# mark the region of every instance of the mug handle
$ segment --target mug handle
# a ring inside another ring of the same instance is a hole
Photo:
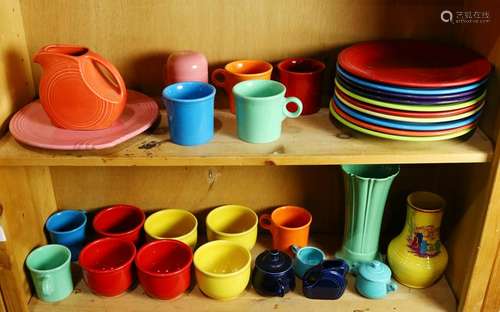
[[[283,108],[283,112],[286,117],[291,118],[295,118],[299,117],[302,112],[303,108],[303,106],[301,100],[296,97],[285,97],[284,105]],[[297,110],[294,112],[289,111],[287,107],[287,105],[290,103],[295,103],[297,106]]]
[[[212,82],[215,86],[220,88],[224,88],[226,80],[227,80],[227,72],[226,70],[222,68],[217,68],[219,69],[216,69],[212,72],[211,77]],[[218,78],[222,77],[223,78],[222,80],[218,79]]]
[[[298,251],[299,252],[300,249],[301,248],[295,245],[291,245],[290,248],[293,254],[296,255],[297,255]]]
[[[267,230],[271,230],[272,226],[272,223],[271,218],[269,214],[264,214],[259,217],[259,223],[261,226],[263,228]]]
[[[54,289],[52,285],[50,276],[43,276],[41,280],[42,288],[42,295],[45,296],[49,296],[53,293]]]

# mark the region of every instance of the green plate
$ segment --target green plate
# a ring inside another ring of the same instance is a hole
[[[422,123],[428,123],[445,122],[457,120],[472,116],[479,111],[484,107],[484,103],[479,106],[473,110],[465,113],[459,114],[453,116],[443,117],[432,117],[426,118],[410,117],[398,116],[372,111],[352,104],[342,99],[338,94],[337,90],[335,90],[335,94],[337,95],[337,99],[350,108],[365,114],[387,119],[392,120],[409,122]]]
[[[411,111],[431,112],[435,112],[451,110],[458,109],[470,106],[475,104],[483,99],[486,94],[486,90],[478,97],[474,99],[464,102],[460,102],[451,104],[435,105],[408,105],[397,103],[385,102],[364,97],[354,93],[342,87],[336,77],[335,82],[335,87],[341,90],[341,91],[349,96],[362,102],[382,107],[400,110]]]
[[[363,133],[374,136],[387,139],[403,141],[412,141],[416,142],[425,141],[434,141],[445,140],[454,138],[459,137],[466,134],[474,129],[474,127],[469,129],[462,130],[457,132],[439,136],[418,137],[404,136],[393,135],[379,132],[366,129],[353,124],[339,116],[332,107],[332,102],[329,106],[330,110],[330,113],[341,123],[350,128]]]

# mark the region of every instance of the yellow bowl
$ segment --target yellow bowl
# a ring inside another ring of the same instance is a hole
[[[197,229],[198,223],[196,218],[193,214],[186,210],[178,209],[165,209],[154,213],[147,218],[144,225],[145,232],[146,232],[148,241],[167,239],[173,239],[181,241],[185,243],[194,249],[197,242]]]
[[[198,248],[194,255],[195,276],[200,290],[206,295],[214,299],[225,300],[234,298],[240,295],[246,288],[250,279],[251,265],[251,254],[247,249],[231,241],[217,240],[205,244]]]
[[[219,240],[226,240],[234,242],[250,250],[254,247],[257,239],[258,223],[258,216],[253,210],[247,207],[239,205],[225,205],[214,209],[207,215],[206,219],[207,237],[208,241]]]

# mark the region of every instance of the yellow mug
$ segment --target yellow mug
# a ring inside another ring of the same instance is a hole
[[[239,205],[225,205],[214,209],[207,215],[206,219],[207,241],[220,240],[226,240],[234,242],[250,250],[254,247],[257,239],[258,225],[258,216],[253,210],[247,207]]]
[[[250,279],[251,265],[251,254],[247,249],[236,243],[230,241],[220,240],[216,240],[205,244],[198,248],[194,254],[193,263],[194,261],[196,279],[199,289],[206,295],[214,299],[225,300],[238,297],[246,288]]]
[[[161,210],[150,215],[145,222],[144,227],[148,241],[167,239],[173,239],[181,241],[185,243],[194,249],[197,242],[197,230],[198,222],[195,216],[187,210],[177,209],[164,209],[166,210]]]

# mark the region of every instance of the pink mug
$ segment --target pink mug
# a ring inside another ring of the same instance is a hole
[[[178,51],[170,54],[167,60],[164,73],[164,82],[166,86],[176,82],[193,81],[208,82],[208,63],[206,57],[201,53],[193,51]]]

